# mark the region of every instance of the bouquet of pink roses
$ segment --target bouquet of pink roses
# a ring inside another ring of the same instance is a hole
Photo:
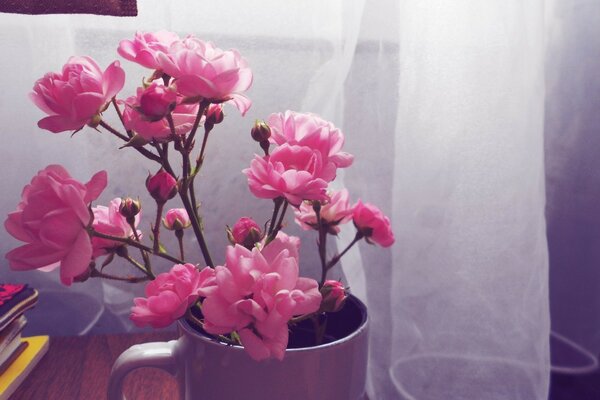
[[[252,195],[273,201],[273,215],[263,226],[244,216],[225,232],[231,244],[225,250],[225,265],[215,265],[205,240],[194,182],[204,163],[208,139],[213,128],[224,120],[223,105],[235,106],[243,116],[252,104],[244,94],[251,87],[253,76],[246,60],[235,50],[223,50],[192,36],[182,38],[169,32],[137,33],[132,40],[122,40],[117,51],[122,57],[152,70],[134,96],[118,99],[126,75],[116,60],[104,70],[90,57],[70,57],[60,73],[48,73],[35,83],[30,99],[48,116],[38,121],[38,127],[53,132],[78,131],[88,126],[115,136],[126,151],[135,151],[159,165],[144,183],[155,202],[155,216],[148,232],[139,227],[142,207],[138,199],[116,197],[108,206],[92,205],[107,185],[106,171],[97,172],[86,184],[75,180],[61,165],[51,165],[40,171],[23,190],[21,202],[5,221],[6,231],[25,244],[6,254],[12,270],[59,270],[61,281],[66,285],[93,277],[134,282],[148,281],[145,298],[135,298],[130,317],[137,326],[165,327],[183,316],[222,342],[242,345],[253,359],[283,358],[288,342],[289,326],[312,317],[317,325],[322,315],[342,309],[347,291],[339,281],[327,280],[327,273],[353,245],[362,239],[386,247],[395,242],[389,221],[376,206],[359,201],[351,206],[347,190],[331,191],[327,187],[335,179],[337,169],[351,166],[353,156],[341,150],[345,139],[339,128],[315,115],[289,111],[270,115],[265,122],[257,121],[250,133],[261,149],[244,171]],[[283,232],[285,213],[292,209],[301,228],[315,231],[322,272],[320,281],[299,276],[299,239]],[[352,221],[357,231],[354,240],[336,256],[327,259],[326,238],[339,232],[339,225]],[[198,252],[184,251],[183,234],[190,229],[197,240],[204,267],[185,261]],[[107,272],[115,256],[124,259],[138,274],[119,275]],[[160,241],[163,228],[174,233],[180,248],[170,253]],[[169,272],[156,274],[151,267],[154,256],[175,263]],[[116,113],[123,128],[112,127],[102,116],[111,107]],[[184,208],[166,208],[169,201],[178,195]]]

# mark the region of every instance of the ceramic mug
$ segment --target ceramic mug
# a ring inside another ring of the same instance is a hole
[[[183,319],[178,322],[181,336],[178,340],[134,345],[119,356],[112,368],[108,391],[108,400],[123,400],[122,387],[125,376],[133,370],[143,367],[161,368],[174,375],[178,379],[180,398],[188,400],[233,400],[237,399],[292,400],[359,400],[366,399],[365,389],[368,346],[368,320],[365,305],[353,296],[348,298],[344,310],[333,314],[335,321],[327,321],[333,335],[345,336],[326,344],[310,347],[288,348],[283,361],[272,359],[260,362],[254,361],[240,346],[228,346],[200,333]]]

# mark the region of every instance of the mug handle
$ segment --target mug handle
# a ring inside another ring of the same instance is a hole
[[[175,376],[177,368],[175,353],[176,339],[168,342],[153,342],[134,345],[122,353],[115,362],[111,370],[108,387],[108,400],[125,400],[122,390],[123,383],[126,376],[135,369],[146,367],[160,368]]]

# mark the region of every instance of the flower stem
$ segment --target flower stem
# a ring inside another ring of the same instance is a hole
[[[157,208],[156,215],[155,224],[153,228],[153,252],[158,254],[160,247],[159,239],[160,233],[161,218],[165,202],[158,202],[157,200]]]
[[[150,280],[150,277],[146,276],[142,277],[121,277],[108,274],[99,271],[95,269],[91,269],[91,277],[97,277],[111,280],[124,281],[131,283],[136,283]]]
[[[361,232],[357,232],[355,237],[351,243],[340,253],[331,259],[325,266],[320,285],[321,288],[325,281],[326,275],[329,270],[339,262],[339,261],[354,244],[361,240],[365,236]]]
[[[179,247],[180,253],[180,258],[185,261],[184,252],[183,239],[184,233],[183,229],[177,229],[176,231],[175,229],[175,234],[178,240]]]
[[[269,227],[268,232],[269,237],[270,237],[272,232],[273,232],[277,218],[279,210],[285,198],[281,197],[276,197],[278,198],[273,199],[274,204],[274,208]]]
[[[192,205],[189,198],[187,193],[183,189],[180,192],[180,197],[187,212],[190,219],[193,230],[196,237],[200,246],[206,264],[212,268],[214,268],[214,264],[210,255],[209,250],[204,237],[199,221],[197,217],[197,211],[194,209],[196,205]]]
[[[199,104],[198,112],[193,126],[187,139],[185,143],[185,147],[189,149],[192,145],[192,143],[202,117],[204,114],[210,103],[205,100],[201,100]]]
[[[117,253],[120,256],[125,259],[135,267],[141,271],[147,276],[152,279],[156,279],[153,273],[148,269],[141,264],[130,256],[125,254],[126,255],[124,255]]]
[[[142,257],[144,261],[145,269],[152,274],[151,262],[147,252],[143,249],[139,249]],[[132,230],[134,235],[134,238],[138,243],[142,243],[135,225],[135,221],[133,218],[132,220],[128,220],[128,223]]]
[[[116,101],[116,99],[114,96],[111,101],[111,102],[113,105],[121,123],[126,130],[127,134],[127,135],[129,138],[133,137],[133,133],[125,128],[125,124],[123,116],[121,111]]]
[[[184,262],[166,253],[161,252],[155,253],[151,248],[144,245],[130,238],[125,238],[108,235],[101,233],[89,228],[89,232],[91,236],[93,236],[118,242],[126,244],[139,249],[142,249],[155,255],[173,262],[179,264],[183,264]]]
[[[100,127],[101,126],[111,133],[124,141],[128,142],[130,138],[124,135],[112,127],[103,120],[102,119],[99,123]],[[148,150],[142,147],[134,147],[136,150],[147,158],[157,162],[161,163],[160,157]]]

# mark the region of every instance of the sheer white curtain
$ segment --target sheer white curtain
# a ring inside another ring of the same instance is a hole
[[[95,170],[108,169],[109,186],[99,203],[124,195],[139,195],[145,200],[141,182],[153,167],[126,150],[116,151],[116,142],[89,129],[72,137],[39,131],[34,123],[42,116],[25,98],[36,78],[60,67],[71,54],[89,54],[105,66],[116,57],[116,44],[137,30],[171,29],[181,34],[192,33],[225,48],[236,47],[249,61],[256,77],[249,95],[255,104],[244,119],[230,109],[224,123],[210,139],[206,168],[200,184],[204,216],[211,247],[218,249],[226,245],[222,227],[245,215],[267,218],[268,204],[252,200],[241,172],[254,152],[247,139],[253,119],[288,109],[317,112],[341,127],[346,135],[346,149],[357,156],[355,163],[335,184],[349,187],[353,197],[377,204],[391,217],[398,243],[388,252],[365,245],[355,249],[344,261],[342,270],[353,291],[368,303],[372,325],[369,392],[371,399],[546,399],[548,392],[549,362],[548,260],[544,211],[544,104],[554,104],[545,94],[544,70],[546,38],[546,15],[560,15],[539,0],[328,1],[278,2],[274,0],[205,2],[139,0],[139,18],[123,19],[88,16],[26,16],[0,15],[0,48],[6,56],[0,59],[3,90],[0,94],[0,119],[4,137],[2,213],[6,214],[16,206],[20,190],[36,171],[50,163],[63,163],[78,179],[87,179]],[[1,280],[28,281],[48,295],[42,313],[32,316],[32,326],[68,334],[132,329],[126,318],[131,299],[142,287],[90,281],[62,290],[55,276],[41,273],[15,274],[2,267]],[[129,79],[122,95],[133,93],[143,70],[123,61]],[[316,276],[317,256],[308,245],[301,255],[304,271]],[[569,52],[560,40],[550,55],[561,60]],[[9,251],[16,243],[3,233],[2,251]],[[313,235],[293,229],[307,245],[315,241]],[[49,313],[64,324],[46,323]],[[563,38],[564,29],[549,35],[550,39]],[[562,17],[560,26],[577,23]],[[597,344],[588,332],[579,336]],[[352,233],[342,231],[340,243]],[[560,82],[558,68],[553,82]],[[562,326],[570,326],[565,316]]]

